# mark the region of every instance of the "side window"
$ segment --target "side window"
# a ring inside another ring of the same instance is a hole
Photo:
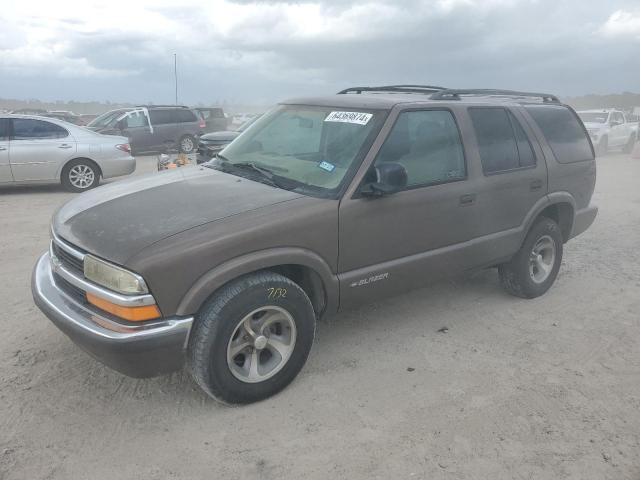
[[[199,110],[200,116],[205,120],[209,119],[211,116],[211,110]]]
[[[624,123],[624,119],[622,114],[619,112],[615,112],[613,115],[613,119],[616,123],[620,124]]]
[[[520,167],[519,155],[514,131],[507,111],[502,108],[481,108],[470,108],[469,113],[475,130],[484,173],[488,174],[516,169]]]
[[[580,161],[594,160],[594,155],[585,130],[575,114],[567,107],[559,105],[528,105],[524,107],[532,117],[543,133],[549,144],[557,161],[561,163],[570,163]]]
[[[386,162],[397,162],[403,165],[407,171],[408,181],[408,187],[423,186],[442,183],[464,179],[466,175],[464,153],[459,131],[451,112],[443,110],[426,110],[424,111],[409,111],[400,114],[393,128],[382,147],[376,159],[375,164]]]
[[[134,111],[128,115],[125,119],[127,128],[143,127],[148,126],[147,116],[141,111]]]
[[[222,109],[220,108],[216,108],[212,109],[212,117],[217,118],[224,118],[224,113]]]
[[[179,109],[181,110],[176,110],[176,114],[177,122],[180,123],[196,122],[197,120],[196,115],[195,117],[194,113],[189,110],[183,109]]]
[[[476,107],[468,109],[476,134],[484,173],[488,174],[508,171],[520,168],[535,166],[536,160],[532,146],[521,124],[511,111],[501,108],[489,108]]]
[[[174,118],[172,110],[163,110],[156,109],[152,110],[149,110],[149,114],[152,124],[155,125],[169,124],[174,123]]]
[[[515,134],[515,135],[519,157],[519,166],[522,167],[534,166],[536,164],[536,160],[534,152],[530,142],[520,123],[514,115],[510,111],[508,114],[512,124]]]
[[[9,119],[1,119],[0,117],[0,141],[7,141],[9,138]]]
[[[13,118],[13,140],[53,139],[64,138],[68,136],[67,130],[55,124],[40,120],[31,119]]]

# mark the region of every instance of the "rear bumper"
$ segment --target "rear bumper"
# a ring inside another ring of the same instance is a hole
[[[102,178],[108,178],[126,175],[133,173],[136,168],[136,159],[132,156],[129,157],[100,162],[100,167],[102,171]]]
[[[593,223],[596,217],[599,209],[595,206],[591,205],[583,209],[576,211],[574,221],[570,238],[573,238],[587,230]]]
[[[169,318],[151,323],[137,325],[126,322],[121,323],[98,313],[89,306],[68,295],[57,285],[51,266],[49,253],[44,253],[37,262],[32,277],[32,292],[35,303],[48,318],[80,347],[106,365],[126,375],[139,378],[156,376],[180,369],[183,365],[185,348],[193,318]]]

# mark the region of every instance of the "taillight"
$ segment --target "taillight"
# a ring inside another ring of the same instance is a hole
[[[129,144],[120,144],[116,145],[116,148],[122,151],[127,153],[131,153],[131,148]]]
[[[199,128],[205,128],[206,126],[206,122],[201,118],[199,122]]]

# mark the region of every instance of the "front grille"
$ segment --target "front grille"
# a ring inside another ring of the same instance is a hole
[[[72,298],[78,302],[82,304],[86,303],[86,299],[85,292],[81,289],[72,284],[63,278],[59,274],[54,273],[54,279],[57,286],[68,295]]]
[[[84,274],[84,270],[83,261],[79,259],[72,255],[62,248],[54,241],[53,244],[53,252],[62,264],[66,267],[80,274]]]

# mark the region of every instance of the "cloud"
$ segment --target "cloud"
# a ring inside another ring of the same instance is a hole
[[[640,10],[638,11],[617,10],[612,14],[601,28],[600,33],[607,37],[630,36],[640,40]]]
[[[178,53],[181,100],[190,103],[224,100],[269,103],[283,97],[334,92],[347,86],[393,83],[424,83],[463,86],[547,90],[563,95],[634,89],[640,66],[628,59],[637,57],[640,19],[633,0],[614,0],[596,3],[579,0],[292,0],[212,0],[207,2],[164,0],[87,0],[82,2],[34,0],[10,3],[0,11],[0,87],[4,97],[99,99],[169,102],[173,91],[173,54]]]

